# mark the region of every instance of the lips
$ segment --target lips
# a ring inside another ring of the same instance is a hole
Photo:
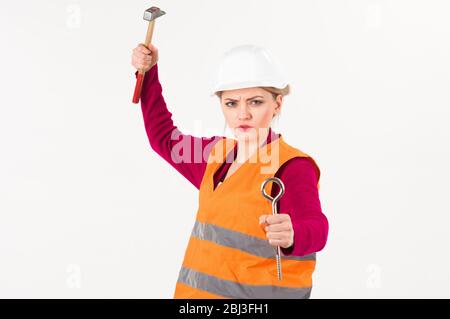
[[[246,125],[242,125],[238,127],[240,130],[246,132],[253,128],[252,126]]]

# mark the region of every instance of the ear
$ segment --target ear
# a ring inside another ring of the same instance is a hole
[[[279,94],[276,99],[276,102],[277,106],[275,108],[275,114],[277,114],[281,112],[282,105],[283,101],[283,96],[280,94]]]

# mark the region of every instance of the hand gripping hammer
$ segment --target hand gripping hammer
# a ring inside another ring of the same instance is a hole
[[[157,7],[153,6],[145,11],[143,19],[150,22],[147,30],[146,39],[144,43],[146,47],[151,43],[155,22],[156,19],[165,14],[165,12],[161,10]],[[140,98],[141,94],[142,85],[145,73],[143,70],[139,70],[133,98],[133,103],[135,104],[139,103]]]

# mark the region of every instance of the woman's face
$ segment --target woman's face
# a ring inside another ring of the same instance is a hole
[[[269,92],[257,86],[252,88],[248,88],[224,91],[222,92],[221,101],[221,107],[228,125],[237,139],[244,142],[258,142],[260,137],[262,138],[266,136],[270,127],[273,117],[281,111],[282,101],[283,95],[278,95],[275,101],[273,95]],[[242,128],[239,126],[248,126],[248,128]]]

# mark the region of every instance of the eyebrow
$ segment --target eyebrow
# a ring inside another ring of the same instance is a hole
[[[247,101],[257,98],[257,97],[264,98],[263,96],[254,96],[254,97],[247,99]],[[230,98],[226,98],[225,100],[238,101],[238,100]]]

